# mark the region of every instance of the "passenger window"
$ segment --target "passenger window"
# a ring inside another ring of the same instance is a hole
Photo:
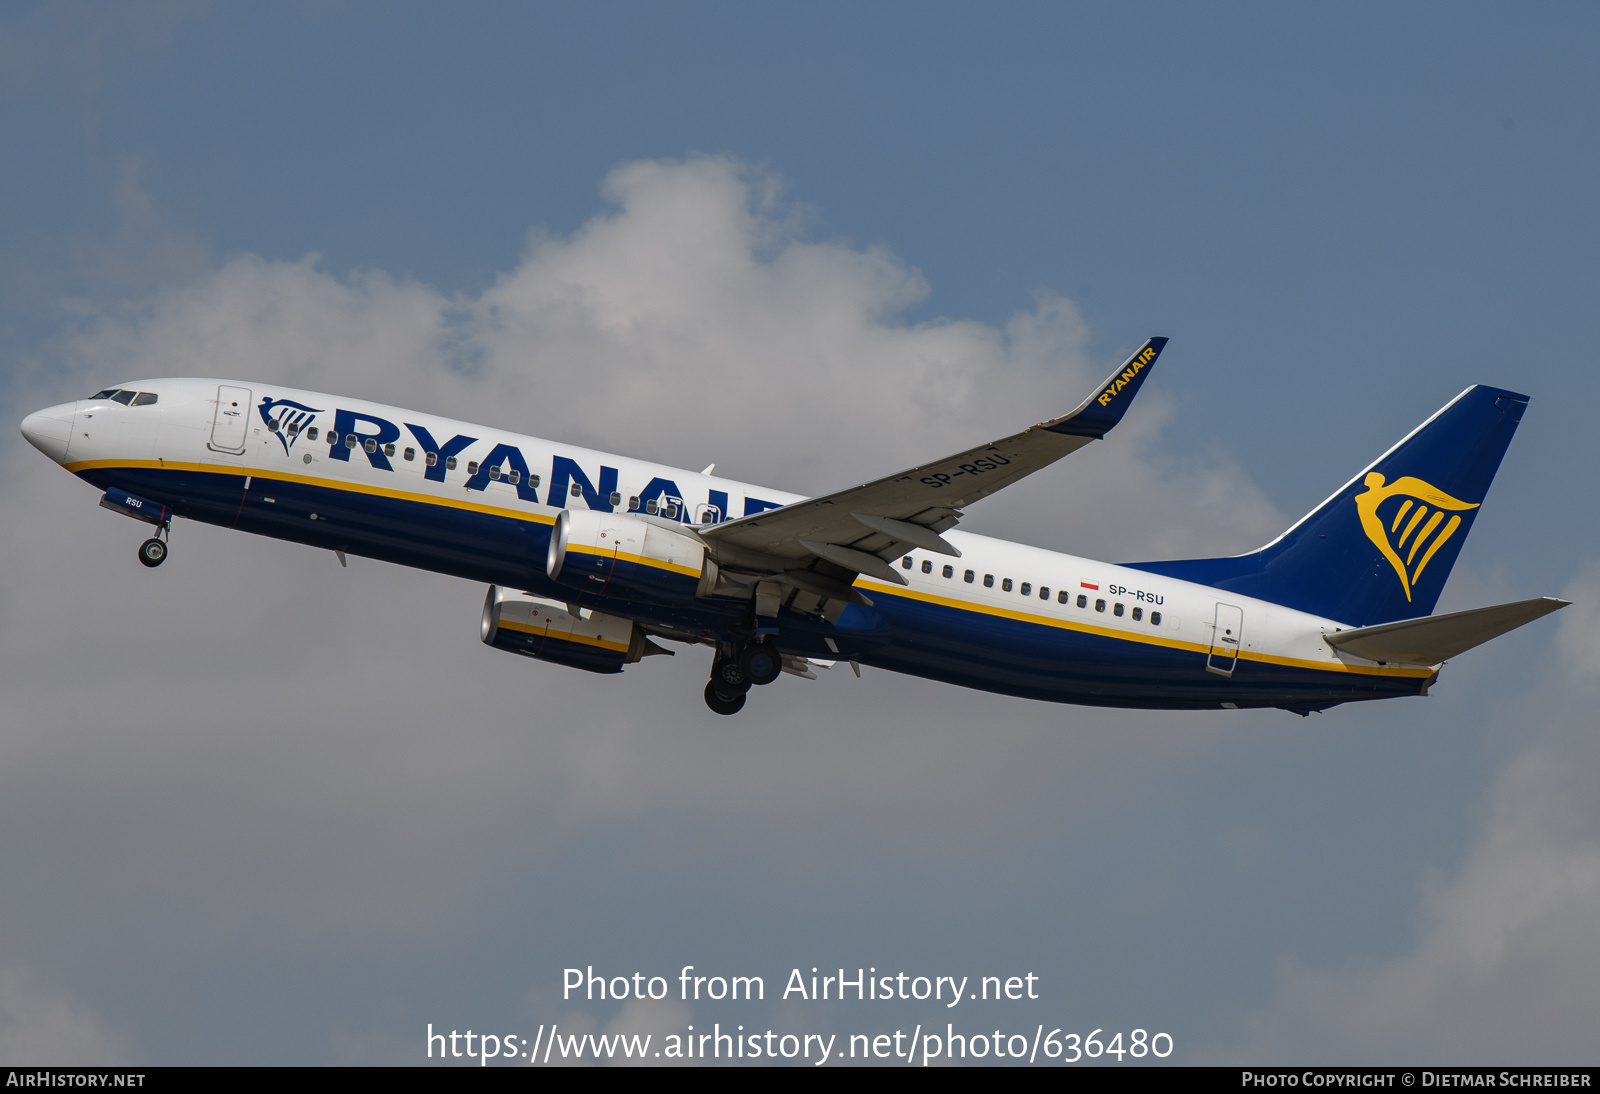
[[[913,559],[908,555],[901,559],[902,568],[906,570],[911,570],[913,567]]]
[[[924,560],[921,565],[921,571],[925,574],[930,574],[932,571],[932,565],[931,560]]]
[[[290,436],[296,436],[299,432],[301,427],[299,422],[290,422],[286,430]]]
[[[1002,580],[1002,591],[1010,592],[1013,587],[1012,579],[1006,578]]]
[[[531,487],[538,487],[541,481],[540,476],[535,474],[529,476],[529,482]]]
[[[646,513],[650,515],[657,515],[660,508],[656,500],[652,499],[646,502],[645,509]]]
[[[501,476],[501,469],[497,464],[488,468],[488,475],[491,480],[499,480]]]
[[[1079,594],[1076,599],[1076,606],[1081,609],[1087,607],[1087,597],[1083,594]]]
[[[1039,592],[1039,596],[1041,600],[1048,600],[1050,597],[1050,591],[1048,587],[1041,586]]]
[[[1143,612],[1141,607],[1134,607],[1131,614],[1133,621],[1140,621],[1142,618]]]
[[[378,445],[375,439],[368,438],[365,442],[363,446],[368,453],[376,453]]]
[[[279,419],[275,418],[269,418],[267,421],[267,427],[270,432],[277,432],[279,428]]]
[[[346,447],[350,449],[356,448],[359,442],[358,437],[354,434],[346,434],[344,443]]]
[[[679,506],[678,499],[667,499],[664,508],[666,516],[670,519],[677,519],[679,515]]]
[[[1114,605],[1113,612],[1113,616],[1121,617],[1124,613],[1124,605],[1119,602]]]
[[[1021,584],[1019,592],[1021,596],[1026,597],[1032,595],[1032,587],[1031,583],[1025,582]]]
[[[942,576],[947,579],[953,578],[954,572],[953,566],[949,565],[944,565],[942,569]]]
[[[514,485],[519,484],[521,477],[520,471],[513,469],[508,474],[509,482]]]
[[[414,448],[408,447],[403,450],[403,458],[407,461],[413,461],[415,457],[415,452]]]
[[[136,406],[152,405],[158,401],[158,395],[155,393],[139,393],[134,399],[131,405]]]
[[[1162,613],[1158,611],[1151,612],[1150,622],[1152,626],[1160,626],[1161,624]]]
[[[391,457],[395,455],[395,446],[393,443],[389,443],[384,446],[385,455]]]
[[[975,572],[971,570],[966,570],[964,574],[964,581],[967,583],[973,583],[975,579]]]
[[[630,495],[628,505],[628,511],[637,511],[640,507],[639,497]],[[537,477],[533,481],[533,485],[537,486],[538,482]]]
[[[136,393],[132,391],[124,390],[119,390],[109,398],[113,401],[115,401],[124,405],[131,405]]]
[[[476,476],[479,468],[479,463],[476,461],[469,461],[467,469],[469,476]]]
[[[427,466],[436,466],[438,462],[438,453],[429,451],[425,455],[425,462]]]
[[[455,470],[457,466],[457,458],[454,456],[448,456],[445,461],[447,470]]]
[[[306,436],[313,441],[317,440],[319,431],[318,427],[313,426],[306,429]]]
[[[1058,595],[1058,602],[1064,605],[1068,603],[1071,595],[1065,590],[1061,590]]]
[[[570,484],[570,496],[575,497],[580,497],[582,494],[582,486],[575,482]]]
[[[994,578],[992,574],[987,574],[984,576],[983,583],[984,587],[988,588],[992,588],[994,584]]]
[[[613,491],[609,497],[609,502],[611,506],[615,507],[620,504],[621,500],[620,492]],[[537,479],[534,479],[533,484],[537,486]]]
[[[1095,610],[1098,612],[1104,612],[1106,608],[1106,601],[1103,599],[1097,599],[1095,602]]]
[[[339,444],[339,437],[337,433],[331,430],[326,435],[326,441],[332,446]]]

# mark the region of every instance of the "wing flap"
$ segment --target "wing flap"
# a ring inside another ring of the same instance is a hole
[[[864,526],[892,539],[909,543],[914,546],[953,557],[961,558],[961,552],[946,541],[936,532],[925,525],[859,513],[851,513],[852,518]]]
[[[1426,665],[1437,664],[1568,605],[1568,601],[1550,597],[1529,600],[1330,633],[1324,636],[1326,642],[1337,650],[1373,661]]]

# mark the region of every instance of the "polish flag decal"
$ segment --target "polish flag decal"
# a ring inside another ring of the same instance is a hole
[[[1080,581],[1080,587],[1086,589],[1095,591],[1099,591],[1099,585]]]

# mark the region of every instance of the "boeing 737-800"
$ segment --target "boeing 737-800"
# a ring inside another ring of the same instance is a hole
[[[249,381],[186,378],[131,381],[27,416],[21,429],[33,446],[103,493],[100,505],[156,527],[138,550],[147,567],[166,559],[173,518],[180,517],[384,561],[487,583],[480,637],[497,649],[592,672],[614,673],[673,642],[706,644],[715,651],[704,700],[719,715],[738,712],[752,686],[844,661],[1032,699],[1095,705],[1179,709],[1279,707],[1304,715],[1349,701],[1428,693],[1444,660],[1565,605],[1550,597],[1437,616],[1430,615],[1526,406],[1528,397],[1483,385],[1468,388],[1270,544],[1238,557],[1110,564],[954,530],[968,506],[1106,435],[1123,417],[1167,341],[1152,337],[1072,412],[988,444],[825,496],[805,498],[714,476],[597,452],[355,399]]]

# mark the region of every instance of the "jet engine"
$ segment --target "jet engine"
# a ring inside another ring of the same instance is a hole
[[[561,604],[490,585],[484,604],[481,626],[481,640],[491,647],[597,673],[616,673],[645,656],[671,653],[652,642],[634,621],[599,613],[574,614]]]
[[[682,531],[673,521],[636,514],[622,514],[583,510],[562,510],[552,530],[547,558],[547,574],[553,581],[590,594],[640,599],[665,604],[686,604],[709,594],[717,584],[718,568],[698,534]]]

